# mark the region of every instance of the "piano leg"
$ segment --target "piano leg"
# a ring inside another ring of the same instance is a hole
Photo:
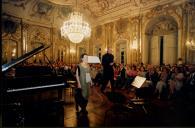
[[[64,89],[62,88],[63,89],[58,89],[58,101],[64,101]]]

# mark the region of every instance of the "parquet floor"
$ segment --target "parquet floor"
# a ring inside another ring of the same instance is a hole
[[[192,117],[189,115],[193,115],[194,109],[189,111],[187,106],[183,107],[182,104],[184,103],[175,103],[175,101],[167,100],[160,100],[156,98],[150,99],[148,103],[144,106],[142,105],[130,106],[126,112],[121,114],[122,111],[117,111],[121,109],[127,109],[119,104],[115,109],[113,106],[117,106],[117,104],[112,102],[111,101],[107,94],[102,94],[99,89],[99,87],[92,87],[87,108],[88,113],[87,115],[77,114],[75,106],[74,96],[70,96],[67,92],[65,96],[66,96],[64,108],[64,127],[94,127],[117,126],[123,126],[134,127],[139,126],[137,127],[154,126],[194,126],[195,124]],[[134,98],[135,95],[133,91],[128,93],[126,90],[115,90],[124,95],[128,101]],[[116,112],[106,113],[110,110],[114,110]],[[107,88],[106,91],[110,93],[110,88]]]
[[[193,95],[190,93],[185,93],[186,95],[189,94],[189,98],[184,98],[187,96],[178,95],[178,98],[170,99],[159,99],[156,97],[143,97],[145,98],[142,102],[142,99],[135,99],[135,91],[132,90],[130,91],[120,89],[116,89],[115,92],[111,92],[110,88],[106,88],[106,93],[102,94],[99,89],[99,87],[94,87],[89,90],[91,91],[87,108],[88,114],[77,113],[76,110],[74,96],[70,88],[64,90],[64,98],[61,103],[61,101],[46,101],[36,102],[32,104],[25,104],[21,107],[14,104],[7,108],[4,117],[4,126],[11,127],[46,127],[105,127],[109,126],[114,127],[120,126],[118,127],[146,127],[173,126],[177,127],[186,126],[195,126],[194,118],[195,112],[195,104]],[[136,90],[136,96],[142,96],[138,93],[148,96],[150,92],[147,87],[142,89]]]
[[[89,100],[87,107],[88,114],[86,116],[84,115],[79,115],[76,113],[74,97],[69,95],[70,94],[66,93],[67,98],[65,98],[66,102],[64,106],[64,127],[71,127],[84,126],[95,127],[104,126],[104,120],[105,112],[109,109],[112,104],[107,98],[106,96],[101,93],[100,92],[98,87],[93,87],[95,88],[91,88]]]
[[[88,114],[86,115],[78,115],[76,112],[74,97],[75,96],[70,96],[69,93],[66,93],[65,97],[66,96],[64,108],[64,127],[76,127],[81,126],[98,127],[111,126],[115,126],[115,122],[121,117],[114,118],[110,118],[106,115],[107,111],[111,109],[115,104],[108,99],[108,95],[106,94],[102,94],[99,89],[99,87],[94,87],[90,89],[90,94],[89,101],[87,107]],[[127,99],[131,99],[135,96],[134,93],[135,92],[128,92],[128,94],[126,90],[116,90],[116,92],[122,93]],[[138,115],[141,113],[142,116],[144,112],[142,108]],[[105,89],[108,93],[111,92],[110,88]],[[125,126],[131,126],[130,122],[129,124],[125,124]],[[120,121],[119,124],[119,126],[123,126],[123,124],[120,124]],[[105,121],[109,118],[109,119],[111,119],[107,122]],[[140,117],[143,118],[143,117],[144,116]],[[133,119],[128,119],[131,120]]]

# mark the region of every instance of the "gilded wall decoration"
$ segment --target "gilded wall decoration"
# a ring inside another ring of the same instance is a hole
[[[93,17],[98,17],[104,13],[100,10],[102,10],[101,7],[99,7],[97,2],[96,2],[92,5],[94,5],[92,8],[90,4],[87,4],[83,5],[83,7],[86,11],[87,9]]]
[[[7,4],[11,4],[17,7],[23,7],[21,8],[25,9],[25,7],[30,0],[2,0],[2,3]]]
[[[23,29],[26,30],[27,30],[30,25],[26,23],[21,24],[23,25]]]
[[[127,18],[123,19],[119,19],[116,23],[116,30],[118,34],[120,34],[125,33],[127,29],[128,23],[129,22]]]
[[[35,26],[34,25],[30,26],[28,31],[29,41],[33,43],[34,42],[41,42],[46,44],[50,44],[51,42],[50,28],[43,27],[39,26]]]
[[[190,25],[189,23],[189,25],[190,29],[194,30],[195,28],[195,0],[194,2],[190,1],[192,2],[188,1],[190,2],[186,2],[183,7],[184,10],[187,15],[188,13],[189,20]]]
[[[83,8],[89,11],[91,15],[92,15],[97,18],[102,17],[104,17],[106,15],[113,14],[117,12],[117,15],[121,15],[123,13],[118,13],[122,10],[126,8],[125,14],[128,14],[129,12],[129,8],[131,9],[135,9],[135,10],[141,6],[147,6],[152,5],[157,1],[159,2],[159,0],[91,0],[93,1],[86,1],[82,3]],[[109,17],[109,21],[110,19],[112,17]]]
[[[142,26],[142,31],[145,31],[147,35],[148,34],[152,34],[151,30],[149,33],[148,28],[149,27],[153,27],[150,25],[151,23],[154,24],[151,22],[156,22],[156,23],[164,19],[162,18],[164,17],[166,19],[172,20],[172,22],[176,22],[174,24],[176,23],[177,28],[181,28],[182,26],[183,21],[182,14],[182,10],[181,6],[174,6],[170,4],[168,5],[164,5],[158,6],[152,9],[151,10],[150,12],[146,13],[147,14],[143,17],[143,21],[144,21]],[[161,19],[156,19],[155,17],[159,17]],[[153,18],[155,20],[150,20]],[[157,20],[159,21],[154,21]]]
[[[51,29],[46,27],[39,26],[30,24],[27,31],[27,48],[28,52],[40,46],[42,45],[40,44],[50,44],[52,43],[51,34]],[[45,57],[43,53],[45,53],[49,59],[50,58],[54,55],[53,54],[52,49],[50,48],[40,53],[35,56],[34,60],[32,59],[27,60],[30,62],[31,61],[35,61],[35,60],[42,63],[46,63]]]
[[[151,11],[146,14],[146,17],[149,18],[153,17],[154,15],[158,15],[162,13],[163,11],[164,13],[163,8],[163,6],[161,5],[154,7]]]
[[[3,41],[8,42],[15,42],[16,44],[16,50],[17,54],[16,55],[20,54],[20,50],[18,46],[20,45],[21,41],[21,34],[22,36],[21,31],[21,24],[17,23],[17,27],[15,28],[13,29],[15,30],[10,29],[12,30],[8,29],[9,30],[5,29],[6,30],[2,31],[2,42],[5,42]],[[1,52],[4,52],[4,48],[3,51]]]
[[[112,47],[113,43],[113,33],[114,23],[112,22],[110,23],[108,23],[104,25],[105,27],[105,44],[106,46],[104,47]]]
[[[180,15],[178,15],[179,11],[178,13],[178,8],[177,7],[170,4],[167,4],[163,5],[159,5],[151,9],[151,11],[146,14],[146,17],[149,19],[157,15],[166,15],[174,13],[178,16]]]
[[[68,5],[73,4],[73,0],[48,0],[49,2],[59,5]]]
[[[52,7],[53,6],[45,3],[40,2],[39,4],[38,2],[37,8],[37,12],[42,15],[43,14],[47,14],[49,11],[49,9],[50,11]]]
[[[134,16],[136,17],[132,17],[130,20],[131,26],[131,32],[132,40],[137,39],[138,38],[139,28],[138,29],[139,26],[140,16]]]
[[[95,36],[96,38],[100,38],[102,34],[102,26],[100,25],[96,27]]]
[[[20,53],[21,36],[22,35],[21,30],[21,19],[10,16],[4,14],[2,17],[2,34],[1,32],[2,38],[2,62],[5,63],[9,62],[14,59],[15,59],[19,56],[20,56],[21,51]]]
[[[195,32],[195,16],[191,16],[190,24],[191,22],[190,27],[190,32]]]
[[[154,35],[158,35],[162,34],[165,35],[173,32],[177,32],[177,25],[170,21],[163,21],[161,22],[160,22],[154,25],[154,27],[152,33]]]
[[[52,11],[54,7],[50,4],[38,1],[36,4],[35,3],[31,11],[30,16],[35,17],[41,18],[45,18],[46,20],[50,20],[50,17],[48,16],[51,16]]]
[[[55,10],[57,10],[56,17],[60,19],[60,20],[64,20],[64,18],[68,17],[71,12],[73,11],[72,6],[68,5],[63,5],[65,6],[55,6]]]
[[[101,9],[102,11],[108,8],[109,7],[109,3],[108,0],[97,0],[98,5]]]
[[[146,5],[153,2],[160,1],[158,0],[138,0],[140,4],[145,5]]]
[[[183,5],[184,12],[185,11],[187,12],[185,13],[191,14],[195,14],[195,1],[187,1],[189,2],[185,2]]]
[[[65,17],[66,17],[74,10],[70,7],[72,6],[67,5],[62,7],[61,6],[60,12],[61,10],[61,14]]]
[[[136,1],[134,0],[131,1],[127,0],[93,0],[95,1],[94,3],[86,2],[83,4],[83,8],[87,10],[93,15],[96,17],[98,17],[102,16],[106,14],[109,14],[117,10],[119,10],[124,7],[128,7],[127,6],[129,7],[130,5],[133,6],[131,5],[135,6]]]

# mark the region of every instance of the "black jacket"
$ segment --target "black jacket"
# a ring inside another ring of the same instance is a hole
[[[109,65],[111,64],[110,63],[114,62],[114,56],[111,54],[107,53],[103,55],[102,60],[102,64],[104,68],[107,67],[113,67]]]

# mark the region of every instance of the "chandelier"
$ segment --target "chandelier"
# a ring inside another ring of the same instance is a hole
[[[69,40],[74,43],[79,43],[85,38],[86,38],[90,37],[91,33],[91,29],[88,23],[83,20],[83,17],[81,13],[74,11],[76,12],[72,12],[69,17],[69,20],[65,21],[62,26],[61,29],[61,36],[68,37]]]

